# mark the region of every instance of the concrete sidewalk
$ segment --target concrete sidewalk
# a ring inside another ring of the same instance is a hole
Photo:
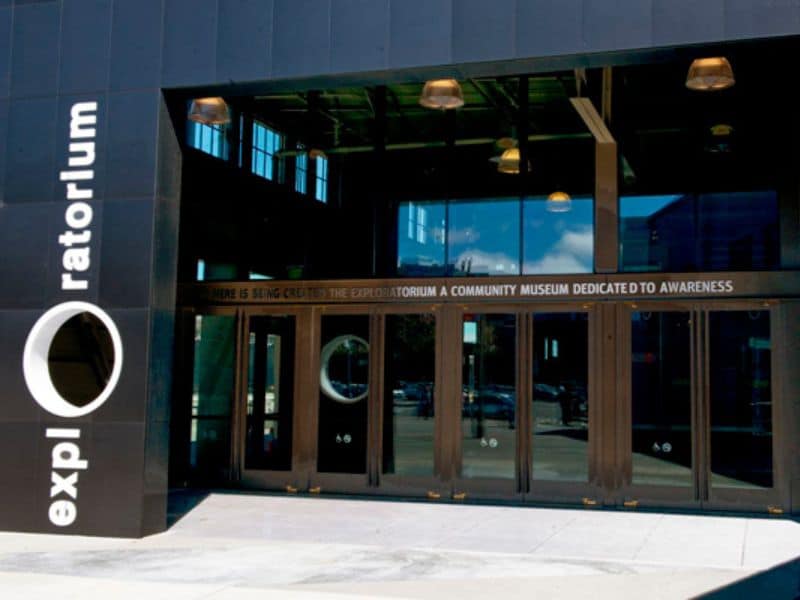
[[[209,495],[165,533],[140,540],[0,533],[0,598],[141,598],[154,599],[313,598],[431,598],[490,599],[603,597],[660,599],[692,597],[737,582],[800,556],[800,525],[793,520],[564,509],[439,504],[221,493]],[[783,575],[783,587],[773,587],[763,598],[794,597],[800,592],[800,582],[793,582],[799,568]],[[740,585],[726,588],[735,598]]]

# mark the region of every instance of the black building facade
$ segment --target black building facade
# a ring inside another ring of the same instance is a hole
[[[800,512],[800,191],[796,75],[784,69],[799,50],[800,3],[753,0],[546,1],[542,0],[0,0],[0,377],[1,529],[137,537],[165,529],[168,485],[206,484],[306,492],[351,492],[448,498]],[[682,82],[692,59],[730,55],[738,90],[716,115],[708,93],[697,108]],[[544,239],[544,196],[571,187],[572,217],[588,216],[550,246],[573,253],[557,267],[549,254],[526,254],[527,240]],[[225,97],[234,117],[224,135],[225,153],[211,149],[185,117],[192,98]],[[412,113],[425,81],[456,78],[467,95],[463,112]],[[477,150],[496,141],[519,150],[511,180]],[[475,230],[498,226],[483,239],[516,240],[511,255],[503,245],[474,246]],[[258,125],[283,136],[280,149],[257,143]],[[654,73],[679,75],[674,93]],[[491,167],[491,183],[472,164]],[[734,121],[735,138],[717,127]]]

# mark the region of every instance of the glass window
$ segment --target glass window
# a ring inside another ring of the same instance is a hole
[[[398,218],[398,274],[404,276],[440,276],[445,274],[445,202],[428,202],[422,203],[404,202],[399,205]]]
[[[369,317],[364,315],[349,316],[329,315],[321,317],[320,382],[318,448],[318,471],[323,472],[350,473],[366,473],[369,358],[370,354]]]
[[[249,319],[249,350],[245,461],[245,469],[290,470],[291,464],[295,320],[291,317],[254,316]]]
[[[431,314],[411,314],[407,315],[387,315],[386,321],[384,413],[383,460],[383,472],[399,475],[418,476],[432,476],[434,465],[434,391],[436,318]]]
[[[207,125],[187,120],[187,141],[190,146],[220,159],[227,160],[228,156],[227,126],[223,125]]]
[[[770,488],[773,484],[771,399],[771,343],[769,310],[710,312],[709,319],[710,422],[711,487]]]
[[[328,158],[319,155],[315,160],[315,198],[323,203],[327,203],[328,173]]]
[[[453,275],[463,276],[486,275],[520,275],[520,204],[518,199],[494,199],[475,201],[453,201],[448,204],[448,272]]]
[[[234,386],[234,367],[236,319],[232,316],[196,315],[195,320],[195,334],[192,403],[191,408],[190,465],[202,479],[223,479],[227,473],[230,459],[230,429],[231,403]]]
[[[523,201],[524,213],[524,237],[523,274],[586,273],[591,273],[593,269],[593,254],[594,240],[593,221],[594,203],[592,198],[572,198],[568,200],[567,211],[560,206],[556,212],[545,196],[538,198],[527,198]]]
[[[774,191],[695,194],[620,197],[620,258],[621,270],[629,272],[644,271],[674,272],[743,270],[769,270],[779,268],[778,208],[777,195]]]
[[[588,481],[588,438],[589,434],[588,403],[588,315],[584,313],[541,313],[534,315],[533,328],[533,387],[532,402],[533,424],[533,480],[570,481]]]
[[[257,121],[253,121],[251,171],[255,174],[270,180],[276,180],[276,169],[277,153],[282,149],[282,139],[280,134],[269,127]]]
[[[516,354],[516,316],[504,314],[482,314],[478,315],[463,315],[462,394],[462,453],[461,476],[465,478],[493,478],[514,479],[516,470],[516,380],[515,376]]]
[[[633,484],[684,486],[692,486],[691,390],[690,359],[690,316],[688,312],[633,312],[631,316],[631,382],[632,404],[632,480]]]
[[[307,153],[302,151],[302,146],[298,146],[298,152],[295,158],[295,191],[301,194],[305,194],[307,191],[307,181],[308,161],[308,157]]]

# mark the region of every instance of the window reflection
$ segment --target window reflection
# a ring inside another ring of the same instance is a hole
[[[691,403],[690,372],[690,321],[688,312],[634,312],[631,316],[631,335],[632,449],[632,479],[634,484],[690,486],[692,481]]]
[[[436,320],[433,314],[417,315],[387,315],[386,320],[384,413],[383,472],[400,475],[433,476],[434,444],[434,393]]]
[[[524,213],[524,223],[523,238],[524,242],[523,267],[523,274],[588,273],[593,272],[593,248],[594,244],[593,217],[593,198],[571,198],[569,212],[553,212],[549,209],[546,196],[540,198],[528,198],[523,201]]]
[[[516,437],[515,433],[516,415],[516,381],[515,377],[516,349],[516,319],[515,315],[495,314],[464,315],[463,320],[462,411],[462,457],[461,476],[467,478],[481,477],[515,479]]]
[[[445,204],[441,202],[427,202],[423,203],[407,202],[399,205],[398,222],[398,274],[402,276],[444,276],[445,254]]]
[[[520,250],[519,200],[494,199],[482,201],[454,201],[449,203],[448,218],[448,270],[450,274],[458,276],[475,275],[518,275]]]
[[[711,313],[709,317],[711,453],[711,487],[773,487],[772,452],[770,315],[768,311],[726,311]]]
[[[255,316],[250,318],[249,331],[249,349],[245,467],[251,469],[290,470],[291,466],[294,354],[294,317]]]
[[[534,480],[588,481],[588,441],[589,429],[588,406],[588,315],[584,313],[541,313],[534,315],[533,389],[532,400],[533,424],[533,476]]]
[[[692,195],[631,196],[620,198],[620,264],[623,271],[665,271],[670,272],[740,270],[766,270],[779,268],[778,209],[777,194],[773,191]]]

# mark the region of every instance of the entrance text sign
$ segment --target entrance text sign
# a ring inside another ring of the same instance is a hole
[[[797,294],[800,287],[800,273],[795,272],[775,273],[676,274],[565,276],[561,278],[549,277],[530,277],[471,279],[457,278],[421,280],[396,280],[308,281],[304,282],[274,281],[186,284],[181,287],[179,301],[181,305],[333,303],[409,303],[420,302],[455,303],[469,301],[623,300],[652,299],[760,297]]]

